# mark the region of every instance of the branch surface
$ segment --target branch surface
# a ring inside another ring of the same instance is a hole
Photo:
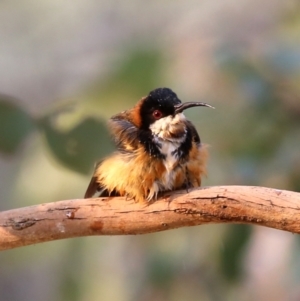
[[[166,194],[158,200],[150,204],[141,204],[121,197],[107,198],[79,199],[61,201],[0,212],[0,250],[4,250],[49,241],[74,237],[97,235],[115,235],[144,234],[182,227],[199,225],[211,223],[233,223],[254,224],[283,230],[295,233],[300,233],[300,193],[261,187],[239,186],[214,186],[191,190],[188,194],[184,191],[174,191]]]

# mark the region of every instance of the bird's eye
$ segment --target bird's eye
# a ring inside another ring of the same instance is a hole
[[[160,119],[163,115],[161,111],[159,110],[155,110],[155,112],[154,110],[152,114],[155,119]]]

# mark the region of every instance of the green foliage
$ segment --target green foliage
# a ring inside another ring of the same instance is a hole
[[[92,117],[88,117],[84,119],[78,124],[69,130],[64,131],[56,127],[51,117],[48,116],[40,122],[40,129],[44,132],[47,144],[51,151],[59,161],[62,164],[68,168],[81,173],[87,174],[91,172],[91,167],[110,150],[110,145],[107,143],[110,139],[105,126],[102,121]]]
[[[0,98],[0,118],[1,122],[0,133],[0,151],[7,154],[14,153],[27,136],[31,133],[34,128],[34,122],[29,115],[20,107],[16,104],[14,99],[2,95]]]
[[[13,153],[17,151],[21,144],[30,133],[36,129],[43,133],[46,139],[46,143],[54,156],[61,164],[70,169],[80,173],[87,174],[91,172],[92,166],[112,149],[112,145],[108,143],[110,138],[105,125],[102,121],[93,117],[86,117],[73,127],[67,130],[60,129],[56,124],[52,113],[46,114],[46,116],[39,120],[35,120],[22,108],[16,103],[15,99],[5,96],[0,96],[0,118],[1,122],[0,133],[0,151],[7,154]]]

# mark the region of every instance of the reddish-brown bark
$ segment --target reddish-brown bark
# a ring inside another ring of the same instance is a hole
[[[10,249],[33,244],[60,239],[75,237],[95,235],[117,235],[144,234],[182,227],[213,223],[241,223],[254,224],[274,228],[300,234],[300,193],[261,187],[237,186],[215,186],[191,190],[188,194],[184,191],[176,191],[168,193],[158,200],[150,204],[143,204],[121,198],[102,198],[66,200],[0,212],[0,250]]]

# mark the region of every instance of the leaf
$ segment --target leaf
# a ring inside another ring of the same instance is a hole
[[[0,151],[7,154],[14,153],[18,149],[20,145],[26,137],[33,129],[35,125],[31,117],[22,109],[14,103],[16,101],[12,98],[4,95],[0,95],[0,124],[1,122],[0,131]]]
[[[88,117],[68,131],[63,131],[56,128],[52,121],[52,118],[46,118],[40,123],[41,127],[44,132],[47,143],[50,149],[58,161],[65,166],[77,172],[87,174],[91,172],[92,166],[111,150],[110,139],[105,126],[102,122],[91,117]]]

